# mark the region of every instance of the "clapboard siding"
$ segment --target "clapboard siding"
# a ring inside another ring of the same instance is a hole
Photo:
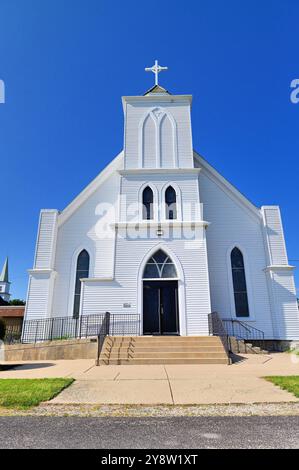
[[[143,140],[142,144],[143,148],[143,168],[157,168],[157,157],[156,152],[157,148],[156,135],[156,127],[154,122],[150,115],[148,115],[144,123],[143,130]]]
[[[207,315],[210,311],[209,292],[209,285],[205,244],[203,240],[192,241],[178,240],[162,240],[158,238],[150,240],[146,239],[146,232],[141,231],[140,238],[136,240],[127,240],[125,232],[120,232],[117,242],[116,251],[116,265],[115,280],[107,283],[85,283],[83,311],[84,314],[100,312],[108,310],[112,313],[143,313],[138,302],[139,281],[138,276],[140,265],[145,256],[153,247],[158,246],[174,253],[183,268],[183,284],[185,299],[185,309],[179,313],[185,316],[187,334],[208,334]],[[124,303],[132,305],[129,309],[124,307]],[[203,236],[203,228],[200,235]]]
[[[114,253],[115,247],[114,230],[110,228],[110,223],[115,221],[115,217],[117,217],[119,189],[119,174],[113,173],[87,201],[63,224],[59,227],[57,237],[57,247],[55,259],[55,269],[58,273],[55,285],[54,300],[52,312],[54,316],[72,315],[74,283],[74,274],[77,256],[82,249],[86,249],[90,255],[90,268],[89,277],[101,277],[105,278],[113,276],[114,272]],[[103,215],[109,209],[107,215]]]
[[[270,273],[270,278],[272,279],[272,283],[274,298],[275,299],[274,320],[276,324],[276,339],[295,339],[299,340],[299,314],[296,297],[296,291],[294,281],[293,274],[288,271],[282,270],[276,270]]]
[[[53,252],[54,244],[56,239],[57,227],[57,221],[58,211],[54,210],[42,210],[40,214],[39,231],[37,241],[35,261],[34,267],[38,269],[51,268],[53,263]]]
[[[286,251],[283,231],[279,207],[275,206],[264,206],[262,209],[263,213],[266,233],[268,241],[268,245],[270,257],[270,264],[275,265],[287,265],[288,263],[287,255]]]
[[[26,305],[25,318],[27,320],[38,319],[47,317],[49,313],[48,309],[50,300],[49,296],[51,285],[51,279],[49,274],[37,274],[39,275],[30,276],[28,291],[28,296]]]
[[[177,196],[178,203],[181,203],[182,209],[182,219],[190,221],[194,219],[195,215],[195,209],[199,210],[199,203],[200,205],[198,186],[198,175],[178,174],[172,174],[170,169],[169,175],[159,175],[155,174],[141,175],[130,175],[122,178],[122,185],[121,183],[122,192],[121,221],[131,221],[140,219],[141,215],[138,211],[138,202],[142,204],[142,189],[147,182],[154,188],[154,202],[158,207],[155,213],[160,220],[163,213],[162,206],[164,204],[163,195],[163,189],[173,183],[179,190]],[[142,209],[140,206],[140,213]]]
[[[272,338],[273,334],[270,305],[266,274],[264,270],[267,265],[267,261],[263,239],[263,232],[262,219],[256,219],[231,196],[204,170],[200,174],[200,196],[203,203],[204,217],[210,224],[207,230],[207,244],[209,267],[212,310],[218,311],[223,318],[235,317],[229,257],[230,251],[234,246],[239,246],[244,256],[249,303],[252,325],[264,331],[267,337]]]
[[[182,168],[193,168],[193,156],[191,127],[190,110],[190,105],[189,101],[178,103],[162,102],[164,101],[156,97],[150,101],[146,98],[144,103],[126,103],[125,114],[125,169],[132,169],[140,167],[140,149],[144,149],[141,143],[143,124],[151,130],[146,134],[145,145],[148,146],[145,150],[146,156],[146,167],[152,167],[154,159],[153,153],[154,151],[156,156],[156,138],[152,124],[152,118],[146,117],[152,109],[160,108],[170,114],[176,124],[176,134],[175,139],[178,155],[178,166]],[[166,138],[170,146],[172,146],[172,132],[167,131],[162,139]],[[161,161],[163,167],[167,168],[169,164],[172,169],[173,164],[168,157]],[[167,152],[171,152],[170,148]]]

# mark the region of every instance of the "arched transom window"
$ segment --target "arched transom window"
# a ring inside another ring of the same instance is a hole
[[[242,252],[236,247],[231,251],[231,263],[233,284],[234,294],[235,307],[236,317],[249,317],[249,310],[246,280],[244,264],[244,260]]]
[[[81,290],[81,283],[80,279],[89,277],[89,268],[90,258],[88,253],[84,248],[79,254],[77,260],[75,286],[74,300],[73,315],[74,319],[79,317],[80,304]]]
[[[175,266],[173,262],[167,254],[162,250],[158,250],[149,260],[146,265],[144,270],[143,279],[170,278],[177,278],[177,274]]]
[[[165,194],[165,211],[166,219],[171,220],[176,219],[177,217],[177,207],[176,196],[176,192],[172,186],[170,186],[166,189]]]

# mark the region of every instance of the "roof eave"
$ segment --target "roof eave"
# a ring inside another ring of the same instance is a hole
[[[168,103],[183,101],[188,101],[191,107],[192,101],[192,95],[171,95],[163,93],[159,94],[157,93],[155,94],[150,94],[143,96],[137,95],[139,96],[123,96],[122,99],[123,109],[125,113],[125,105],[130,102],[133,103],[147,102],[156,101]]]

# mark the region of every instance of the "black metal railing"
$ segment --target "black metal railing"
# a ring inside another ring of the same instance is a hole
[[[230,341],[229,336],[218,313],[217,312],[213,312],[208,315],[209,333],[211,335],[215,336],[219,336],[221,340],[227,356],[229,365],[231,363],[230,354],[231,347],[230,346]]]
[[[28,320],[24,321],[21,339],[22,343],[33,343],[45,341],[49,341],[69,339],[75,339],[93,337],[98,337],[107,318],[107,314],[102,314],[84,315],[77,318],[67,317],[62,317]],[[109,331],[109,335],[140,335],[140,315],[136,314],[110,314]]]
[[[106,312],[100,331],[98,335],[98,349],[97,354],[96,365],[100,365],[100,357],[106,336],[139,336],[141,333],[140,314],[111,314],[108,312]]]
[[[110,314],[109,335],[114,336],[140,336],[141,332],[141,328],[140,315],[138,314]]]
[[[229,336],[233,336],[238,340],[246,341],[250,341],[250,340],[254,341],[254,344],[259,346],[260,348],[265,349],[264,332],[261,330],[249,324],[239,320],[235,319],[223,319],[222,321],[226,331]]]
[[[11,322],[6,322],[6,327],[4,341],[5,344],[11,344],[18,343],[21,341],[22,329],[22,321],[18,322],[14,322],[10,323]]]

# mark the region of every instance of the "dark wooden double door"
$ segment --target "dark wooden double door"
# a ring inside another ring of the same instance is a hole
[[[178,281],[143,281],[143,335],[179,335],[178,296]]]

